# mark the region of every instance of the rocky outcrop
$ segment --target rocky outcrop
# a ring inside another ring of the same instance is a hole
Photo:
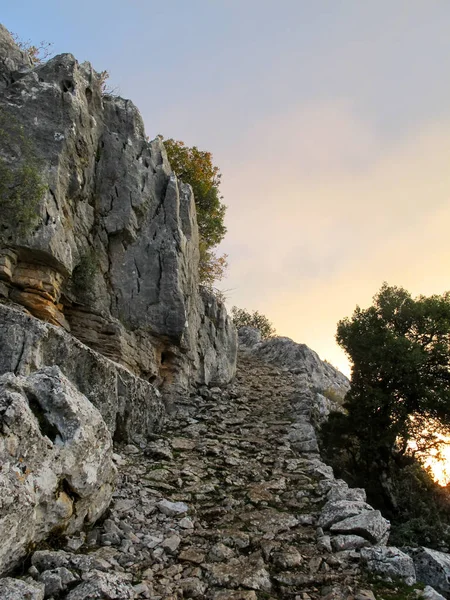
[[[413,561],[409,556],[397,548],[393,547],[386,547],[382,548],[365,548],[361,550],[361,557],[368,570],[385,578],[389,577],[395,580],[401,580],[410,586],[416,583],[416,574]]]
[[[165,413],[165,407],[160,393],[152,384],[136,376],[126,368],[106,358],[85,345],[62,329],[39,320],[18,307],[0,304],[0,374],[11,373],[18,375],[27,376],[37,370],[49,365],[57,365],[64,374],[99,411],[114,439],[118,441],[142,441],[161,426]]]
[[[410,555],[413,560],[418,579],[431,586],[446,598],[450,598],[450,555],[446,553],[423,547],[417,548],[406,548],[405,551]]]
[[[266,340],[254,347],[254,351],[261,359],[279,366],[288,370],[302,379],[312,387],[322,390],[333,390],[342,397],[344,397],[350,386],[348,379],[339,371],[330,364],[321,360],[317,354],[306,345],[295,342],[289,338],[285,337],[274,337]]]
[[[64,329],[101,354],[125,366],[136,375],[174,393],[186,391],[192,384],[225,383],[233,377],[235,366],[236,334],[223,306],[205,291],[198,292],[198,233],[193,191],[173,174],[161,139],[147,142],[142,120],[136,107],[128,100],[103,94],[101,76],[87,63],[79,64],[71,54],[63,54],[33,68],[14,44],[7,31],[3,27],[0,31],[1,92],[0,115],[20,131],[26,132],[28,152],[32,149],[46,190],[35,211],[38,219],[24,223],[20,212],[0,227],[0,296],[23,306],[36,317]],[[20,147],[3,143],[0,138],[1,159],[13,170],[26,163],[27,157]]]
[[[19,77],[21,73],[26,71],[32,68],[32,63],[27,53],[21,50],[16,44],[6,28],[0,23],[0,90],[14,82]]]
[[[0,376],[0,462],[2,466],[0,474],[0,572],[5,572],[27,553],[31,547],[51,534],[72,533],[79,530],[83,525],[95,522],[108,506],[112,496],[116,472],[112,462],[112,438],[98,410],[63,375],[57,367],[47,367],[27,377],[20,377],[10,374]]]

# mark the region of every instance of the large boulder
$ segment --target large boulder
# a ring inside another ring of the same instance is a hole
[[[116,473],[112,460],[112,439],[107,427],[99,412],[62,373],[57,366],[44,368],[24,378],[11,373],[0,376],[0,462],[2,466],[0,477],[0,573],[8,571],[38,542],[44,539],[50,534],[73,533],[85,524],[94,523],[107,508],[112,496]]]
[[[136,376],[126,368],[96,352],[60,328],[44,322],[11,305],[0,304],[0,375],[9,372],[25,376],[45,366],[57,365],[68,379],[79,389],[100,412],[112,436],[118,441],[143,441],[162,424],[165,413],[165,407],[160,393],[152,384]]]
[[[79,64],[72,54],[61,54],[36,67],[29,65],[4,28],[0,28],[0,63],[5,72],[0,97],[0,118],[27,135],[26,151],[16,144],[9,144],[0,136],[0,156],[12,172],[28,162],[31,151],[46,190],[35,207],[25,207],[34,218],[27,223],[17,215],[4,216],[0,229],[0,295],[27,308],[34,316],[64,329],[98,352],[127,367],[136,375],[174,393],[186,391],[191,383],[223,384],[234,376],[237,343],[235,329],[223,305],[198,288],[199,239],[194,198],[191,187],[180,181],[172,171],[161,138],[149,142],[138,110],[129,100],[102,94],[102,77],[87,63]],[[20,66],[20,78],[13,75]],[[212,366],[219,356],[219,367]]]
[[[319,526],[325,529],[329,529],[336,523],[348,518],[368,511],[372,511],[373,509],[370,505],[363,501],[343,500],[329,500],[324,506],[320,515],[318,523]]]
[[[429,585],[447,598],[450,596],[450,554],[445,553],[424,547],[417,548],[405,548],[404,550],[410,555],[413,560],[418,580]]]
[[[361,548],[361,558],[367,569],[373,573],[380,575],[384,578],[400,579],[410,586],[416,583],[416,574],[413,561],[410,556],[395,547],[377,547],[373,548]]]
[[[350,516],[333,524],[330,529],[333,534],[357,535],[366,539],[374,544],[385,545],[388,538],[390,526],[390,522],[381,515],[380,511],[371,509],[373,510],[365,510],[353,516]]]
[[[3,600],[44,600],[44,585],[41,583],[25,581],[7,577],[0,580],[0,598]]]

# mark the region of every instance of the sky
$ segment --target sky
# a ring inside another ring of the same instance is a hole
[[[450,2],[446,0],[187,0],[79,0],[76,4],[54,0],[24,0],[2,6],[2,23],[23,40],[53,42],[53,53],[72,52],[80,61],[89,60],[97,70],[110,72],[110,85],[140,108],[150,139],[161,133],[211,152],[223,175],[221,189],[228,208],[226,219],[228,233],[219,250],[229,255],[228,277],[218,286],[226,291],[228,305],[263,312],[274,324],[278,333],[306,344],[348,375],[348,360],[334,342],[337,321],[351,315],[356,305],[367,307],[384,281],[407,288],[414,295],[440,293],[450,289],[450,35]]]

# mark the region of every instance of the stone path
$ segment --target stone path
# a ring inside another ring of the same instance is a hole
[[[45,598],[76,600],[145,598],[173,600],[181,598],[204,598],[210,600],[290,599],[294,600],[323,599],[373,600],[375,596],[361,580],[357,562],[352,560],[352,552],[334,553],[326,537],[317,537],[317,518],[330,486],[330,469],[320,461],[314,439],[308,437],[309,425],[301,419],[301,393],[295,376],[241,352],[236,381],[226,389],[206,388],[181,403],[162,434],[153,438],[144,450],[131,445],[117,449],[116,461],[120,472],[120,480],[111,508],[102,524],[79,539],[71,539],[65,551],[46,549],[35,552],[29,572],[36,582],[45,583]]]

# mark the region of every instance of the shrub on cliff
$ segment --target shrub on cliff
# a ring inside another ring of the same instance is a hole
[[[273,325],[266,316],[261,314],[257,311],[250,312],[245,309],[243,309],[233,306],[231,310],[231,315],[234,323],[237,329],[246,326],[252,327],[260,331],[262,339],[266,339],[275,335],[276,331]]]
[[[194,193],[200,239],[200,263],[199,267],[200,283],[209,287],[215,282],[223,278],[227,264],[227,255],[217,256],[215,249],[225,236],[226,230],[224,223],[226,207],[221,201],[222,197],[219,190],[221,175],[219,168],[212,163],[212,153],[201,150],[194,146],[189,148],[184,142],[167,139],[164,143],[171,166],[175,173],[186,183],[191,185]]]
[[[2,109],[0,113],[0,209],[2,217],[3,228],[0,228],[0,238],[3,238],[6,229],[12,230],[21,235],[27,234],[37,223],[39,219],[37,208],[45,192],[46,187],[42,181],[39,162],[36,158],[31,142],[26,136],[23,129],[11,115]]]
[[[28,55],[33,65],[38,65],[43,63],[51,56],[53,43],[45,41],[42,41],[37,44],[32,43],[30,40],[23,40],[16,34],[12,34],[14,41],[20,49]]]
[[[346,318],[338,323],[336,340],[344,348],[352,363],[351,388],[344,401],[345,414],[333,413],[321,431],[325,454],[342,475],[346,475],[351,482],[366,487],[371,501],[393,519],[404,519],[407,513],[415,514],[413,504],[418,505],[417,497],[421,496],[425,479],[416,475],[422,468],[418,459],[426,452],[440,445],[439,435],[450,433],[450,293],[437,296],[412,298],[405,289],[384,284],[368,310],[357,307],[351,319]],[[410,485],[410,493],[406,496],[401,490]]]

